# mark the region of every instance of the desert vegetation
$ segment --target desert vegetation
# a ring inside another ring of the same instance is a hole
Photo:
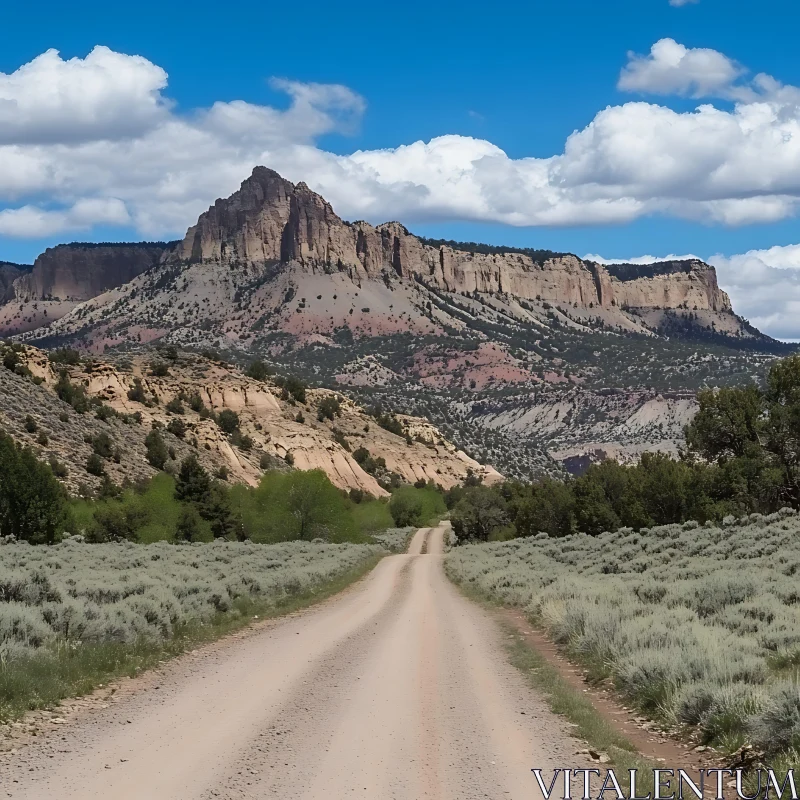
[[[35,547],[23,542],[0,544],[0,704],[0,718],[9,718],[29,708],[47,705],[72,694],[83,692],[105,679],[156,664],[159,659],[244,624],[253,618],[292,609],[334,590],[368,569],[385,550],[379,545],[330,544],[299,541],[268,545],[219,541],[178,547],[165,542],[142,546],[127,542],[90,545],[75,536],[51,547]]]
[[[532,537],[456,548],[447,557],[446,568],[450,578],[486,597],[521,608],[598,681],[608,679],[636,708],[671,727],[687,727],[704,742],[731,752],[749,742],[775,762],[797,763],[800,753],[800,592],[796,578],[800,572],[800,517],[790,508],[765,516],[756,514],[737,520],[729,516],[720,527],[692,522],[640,529],[623,528],[595,536],[575,534],[555,539],[543,533]]]

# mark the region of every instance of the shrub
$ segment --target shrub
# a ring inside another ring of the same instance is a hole
[[[187,428],[183,420],[176,418],[172,418],[166,427],[166,430],[180,439],[184,439]]]
[[[113,442],[107,433],[102,432],[92,438],[92,443],[93,453],[105,459],[111,459],[114,451],[113,446]]]
[[[334,428],[332,432],[333,440],[342,447],[345,451],[350,452],[351,448],[349,443],[344,434],[340,429]]]
[[[318,420],[321,422],[326,419],[333,421],[335,417],[341,415],[341,404],[338,397],[331,396],[327,396],[322,399],[318,405],[317,414]]]
[[[195,392],[189,396],[188,403],[190,408],[197,413],[206,412],[208,411],[205,406],[199,393]]]
[[[129,400],[143,404],[147,404],[147,398],[141,379],[137,377],[134,380],[134,386],[126,393]]]
[[[24,427],[27,432],[32,434],[38,430],[38,424],[31,415],[26,415],[24,423]]]
[[[150,374],[156,377],[166,377],[170,375],[169,367],[166,363],[162,362],[153,362],[151,365],[151,369]]]
[[[239,417],[237,413],[229,409],[224,409],[217,417],[217,424],[223,432],[229,435],[239,428]]]
[[[260,360],[254,360],[248,367],[245,374],[252,379],[264,382],[269,376],[274,375],[274,371],[269,368]]]
[[[789,509],[766,516],[755,514],[744,520],[731,520],[723,527],[677,524],[633,530],[630,526],[593,536],[572,533],[555,541],[545,533],[522,539],[456,548],[446,557],[447,574],[492,599],[521,608],[595,678],[610,678],[630,704],[669,726],[678,722],[695,727],[697,738],[729,752],[750,740],[772,760],[789,758],[800,742],[800,691],[792,673],[800,648],[796,577],[800,561],[800,517]]]
[[[146,453],[146,457],[149,464],[157,470],[163,470],[166,463],[169,458],[169,452],[159,432],[155,429],[150,431],[145,439]]]
[[[54,386],[54,390],[59,399],[73,407],[76,412],[82,414],[89,410],[90,406],[88,398],[86,394],[85,389],[82,385],[75,385],[71,383],[65,370],[61,370],[58,382]]]
[[[102,458],[97,453],[92,453],[88,458],[85,467],[86,470],[90,475],[101,476],[105,474],[105,469]]]
[[[74,366],[81,364],[81,357],[79,351],[69,348],[60,348],[50,352],[48,358],[51,363]]]
[[[100,420],[105,422],[117,415],[116,411],[112,408],[105,404],[101,404],[96,411],[96,418]]]
[[[169,412],[175,414],[181,415],[185,413],[184,407],[179,396],[175,395],[165,406],[165,409]]]
[[[379,426],[388,431],[398,436],[405,436],[405,432],[402,424],[393,413],[384,413],[379,409],[375,409],[372,413]]]
[[[136,533],[137,521],[136,515],[116,506],[101,507],[96,510],[93,523],[86,533],[86,541],[94,543],[136,541],[137,537]]]
[[[58,478],[66,478],[69,474],[68,468],[63,464],[52,454],[49,459],[49,465],[54,476]]]
[[[13,371],[15,371],[17,366],[22,362],[17,352],[13,350],[8,350],[4,355],[3,360],[3,364],[6,369]]]
[[[283,382],[283,395],[285,399],[291,397],[294,401],[305,404],[306,400],[306,385],[299,379],[290,375]]]

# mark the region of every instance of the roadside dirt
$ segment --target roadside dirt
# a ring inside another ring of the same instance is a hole
[[[105,689],[101,697],[77,702],[62,716],[42,718],[37,737],[21,739],[14,751],[0,754],[0,787],[12,798],[192,800],[278,797],[284,800],[335,800],[357,796],[369,800],[475,800],[486,798],[520,800],[539,796],[530,769],[590,766],[564,720],[554,715],[506,660],[502,632],[491,613],[464,598],[446,579],[441,566],[445,526],[417,531],[406,554],[387,557],[360,584],[316,607],[257,627],[167,663],[157,672]]]

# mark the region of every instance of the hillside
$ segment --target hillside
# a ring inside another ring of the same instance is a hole
[[[356,404],[342,397],[332,419],[319,419],[318,408],[321,400],[338,396],[327,390],[308,390],[304,402],[296,401],[270,379],[254,380],[226,363],[185,353],[169,353],[170,358],[151,352],[112,361],[89,360],[75,365],[53,363],[45,353],[32,347],[21,347],[16,370],[0,367],[0,427],[19,441],[34,448],[43,460],[55,459],[67,467],[67,474],[61,476],[73,491],[99,486],[100,477],[87,473],[86,464],[98,437],[105,435],[111,440],[103,467],[114,482],[136,481],[157,472],[147,461],[145,438],[155,424],[162,426],[161,435],[174,454],[167,463],[168,470],[192,451],[214,473],[224,466],[231,481],[256,484],[264,468],[278,468],[323,469],[335,485],[345,489],[361,489],[377,497],[388,494],[380,484],[395,474],[405,483],[431,479],[447,489],[473,472],[491,481],[500,477],[459,452],[429,422],[411,417],[398,417],[392,433]],[[84,409],[62,402],[64,374],[73,387],[82,387],[91,404]],[[212,418],[225,409],[238,414],[239,428],[231,437]],[[372,460],[358,462],[353,453],[362,447],[367,450]],[[11,349],[1,348],[4,359]]]
[[[54,250],[13,284],[20,297],[0,310],[25,340],[46,347],[68,345],[96,355],[130,351],[159,341],[197,352],[212,347],[243,363],[256,355],[316,385],[339,389],[361,402],[426,416],[476,456],[515,476],[554,469],[553,457],[566,464],[611,453],[634,460],[644,448],[674,451],[692,407],[691,394],[706,383],[758,381],[766,362],[789,346],[768,338],[736,315],[711,266],[695,260],[648,265],[600,265],[569,254],[420,239],[396,221],[379,225],[341,220],[327,202],[302,183],[294,185],[271,170],[258,166],[230,198],[217,200],[177,244],[120,246],[116,254],[131,259],[124,268],[109,268],[113,247],[79,248],[69,259],[101,258],[96,267],[104,277],[93,282],[75,279],[76,271]],[[58,300],[33,301],[33,294],[60,285]],[[609,391],[625,395],[610,403]]]

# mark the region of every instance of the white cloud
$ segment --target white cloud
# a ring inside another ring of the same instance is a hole
[[[13,237],[32,238],[44,237],[72,231],[89,230],[95,225],[104,224],[123,226],[130,224],[131,220],[124,203],[115,198],[89,198],[77,201],[74,205],[66,209],[50,210],[30,205],[0,211],[0,235]]]
[[[0,142],[61,143],[107,138],[116,139],[142,133],[167,115],[169,104],[159,93],[167,86],[167,72],[142,57],[120,54],[98,45],[83,59],[62,60],[57,50],[49,50],[9,75],[0,72]]]
[[[746,318],[759,329],[777,339],[800,340],[800,244],[751,251],[730,256],[718,255],[700,258],[716,267],[720,286],[729,294],[735,311]],[[605,258],[596,254],[588,254],[583,258],[603,264],[623,263],[648,264],[664,261],[694,259],[699,257],[693,254],[656,257],[650,255],[627,258]]]
[[[706,104],[686,113],[643,101],[605,108],[566,140],[563,152],[548,158],[510,158],[492,142],[453,134],[385,149],[339,155],[322,150],[316,143],[324,133],[354,131],[366,109],[364,99],[345,86],[273,80],[273,87],[290,95],[286,110],[243,101],[217,102],[207,108],[179,114],[165,93],[166,73],[145,59],[96,48],[84,59],[63,60],[52,50],[0,80],[0,150],[0,203],[3,235],[36,236],[44,230],[86,229],[92,222],[75,208],[95,209],[98,224],[107,221],[107,206],[145,238],[179,236],[214,199],[232,193],[257,163],[272,167],[294,182],[302,180],[327,197],[339,213],[349,218],[421,220],[450,219],[498,222],[513,225],[612,224],[656,214],[734,225],[783,219],[795,215],[800,194],[800,92],[762,74],[744,85],[740,66],[715,51],[691,50],[664,39],[645,58],[634,57],[620,80],[628,87],[660,86],[662,91],[740,95],[732,110]]]
[[[742,67],[721,53],[712,49],[700,48],[689,49],[670,38],[666,38],[654,43],[648,56],[629,53],[629,63],[623,68],[617,87],[624,91],[670,95],[674,94],[691,96],[696,98],[713,96],[717,97],[729,95],[733,83],[746,72]]]
[[[694,4],[699,2],[699,0],[669,0],[669,5],[676,7],[681,7],[685,5]]]
[[[720,285],[729,293],[734,307],[738,313],[746,317],[757,327],[775,338],[800,340],[800,245],[789,245],[761,250],[755,250],[731,256],[715,255],[707,260],[717,268]]]
[[[649,255],[639,256],[634,256],[630,258],[606,258],[598,254],[590,254],[583,256],[584,260],[591,261],[604,265],[617,264],[632,264],[645,265],[670,261],[697,260],[704,260],[692,254],[677,255],[673,253],[662,257],[658,257]]]

